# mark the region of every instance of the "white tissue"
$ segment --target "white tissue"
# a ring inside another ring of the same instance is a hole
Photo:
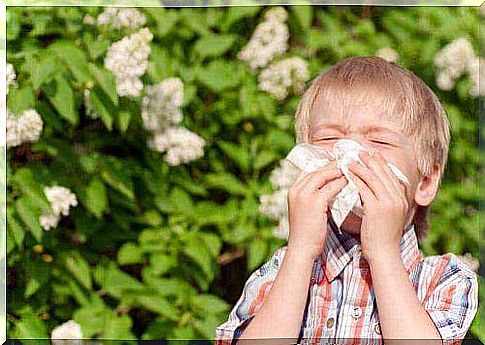
[[[351,211],[359,217],[362,217],[363,213],[362,205],[357,187],[350,177],[348,169],[348,164],[352,161],[356,161],[365,166],[359,157],[359,150],[367,151],[364,147],[354,140],[347,139],[343,139],[336,142],[333,147],[333,153],[319,146],[306,143],[297,144],[289,153],[285,158],[299,169],[308,173],[326,165],[332,160],[337,160],[337,167],[341,169],[348,182],[342,189],[330,202],[332,218],[340,229],[341,225]],[[407,178],[397,167],[390,163],[387,163],[390,169],[396,177],[404,183],[409,186],[409,182]]]

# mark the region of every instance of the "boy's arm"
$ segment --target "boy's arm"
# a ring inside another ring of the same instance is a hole
[[[295,344],[298,338],[301,326],[305,306],[307,298],[308,286],[312,270],[314,260],[303,252],[297,250],[291,247],[288,247],[280,269],[271,289],[264,301],[259,311],[242,334],[237,342],[238,345],[253,344]],[[279,338],[271,340],[261,340],[261,338]]]
[[[433,338],[438,340],[432,341],[426,341],[425,344],[460,344],[466,333],[476,313],[478,306],[478,282],[474,272],[458,264],[454,257],[444,273],[439,276],[450,276],[436,286],[427,297],[428,299],[421,303],[418,298],[400,257],[399,253],[382,255],[382,256],[373,260],[370,264],[382,331],[387,344],[392,344],[392,338],[425,339]],[[403,343],[396,339],[395,342]],[[435,277],[436,281],[441,277]]]

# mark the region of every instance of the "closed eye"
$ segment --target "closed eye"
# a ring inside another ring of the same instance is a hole
[[[371,142],[383,145],[385,145],[394,146],[390,143],[385,141],[377,140],[371,140]]]

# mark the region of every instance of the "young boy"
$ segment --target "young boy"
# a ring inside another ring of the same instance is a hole
[[[459,344],[464,337],[476,313],[478,305],[478,284],[476,274],[450,253],[421,258],[417,239],[426,237],[429,226],[429,206],[435,197],[446,165],[450,137],[447,117],[438,99],[422,80],[406,69],[377,57],[352,57],[337,64],[314,80],[303,96],[296,113],[297,143],[306,142],[330,149],[339,139],[351,139],[360,143],[371,155],[362,150],[359,156],[366,167],[354,162],[349,165],[350,175],[358,188],[364,212],[362,219],[351,212],[338,230],[328,209],[328,203],[348,182],[334,161],[317,171],[300,175],[287,194],[290,231],[287,245],[275,251],[272,258],[249,276],[241,296],[225,323],[216,328],[216,344],[318,344],[325,339],[340,340],[339,344],[384,344],[391,344],[399,339],[409,339],[405,344]],[[410,186],[403,185],[389,169],[387,162],[394,164],[409,178]]]

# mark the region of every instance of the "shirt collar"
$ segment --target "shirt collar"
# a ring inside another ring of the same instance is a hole
[[[361,254],[361,246],[359,240],[343,230],[338,234],[338,227],[330,216],[328,223],[328,228],[326,242],[323,250],[319,257],[320,263],[323,268],[328,281],[331,282],[345,267],[351,261],[354,256]],[[400,244],[402,261],[408,273],[409,274],[416,264],[420,262],[422,258],[419,250],[417,238],[413,224],[404,229]]]

